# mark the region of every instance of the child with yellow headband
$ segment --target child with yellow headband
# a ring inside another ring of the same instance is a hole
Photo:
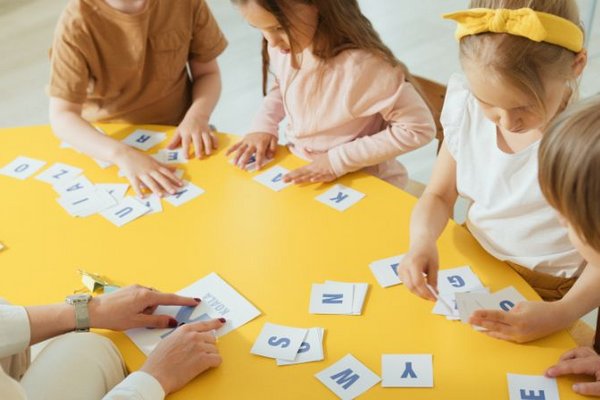
[[[560,300],[573,285],[569,296],[572,300],[593,298],[595,289],[585,285],[585,281],[600,281],[600,273],[592,269],[584,270],[585,262],[569,241],[567,231],[542,195],[537,179],[537,152],[540,140],[550,122],[575,96],[576,81],[586,65],[586,53],[583,47],[583,32],[579,25],[579,13],[575,0],[472,0],[470,10],[451,14],[445,17],[458,22],[457,37],[460,41],[460,58],[465,74],[453,76],[450,80],[441,119],[444,127],[445,139],[428,186],[413,212],[411,222],[410,249],[399,270],[401,279],[412,292],[426,299],[434,299],[426,285],[437,286],[438,260],[436,241],[450,218],[458,194],[469,201],[466,225],[484,249],[497,258],[508,263],[547,301]],[[558,314],[563,311],[561,300],[548,304],[555,313],[548,312],[533,319],[530,314],[522,314],[509,334],[489,333],[501,338],[519,341],[531,340],[563,328],[552,324],[559,319],[574,321],[569,313]],[[586,279],[574,283],[583,270]]]

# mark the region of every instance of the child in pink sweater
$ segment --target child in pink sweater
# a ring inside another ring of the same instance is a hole
[[[298,0],[234,0],[247,22],[263,32],[263,90],[266,96],[248,134],[228,150],[228,155],[235,152],[234,163],[243,167],[254,154],[259,168],[264,165],[267,159],[274,156],[277,144],[279,123],[287,117],[286,135],[291,151],[296,155],[312,162],[308,165],[290,172],[283,180],[296,183],[315,182],[329,182],[350,172],[362,169],[403,189],[407,181],[407,171],[394,157],[428,144],[435,134],[435,124],[426,103],[411,83],[412,78],[406,68],[382,42],[369,21],[361,12],[357,0],[316,0],[309,3]],[[276,80],[267,94],[266,90],[269,66]]]

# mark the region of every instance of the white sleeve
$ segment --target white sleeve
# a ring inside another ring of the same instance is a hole
[[[103,397],[103,400],[163,400],[165,397],[165,393],[159,382],[152,375],[140,371],[138,371],[131,374],[125,379],[111,390],[108,394]]]
[[[468,116],[468,100],[472,96],[465,76],[460,74],[453,74],[448,82],[446,95],[440,119],[444,132],[444,142],[452,157],[456,160],[458,156],[459,143],[465,120]]]
[[[19,353],[25,350],[29,345],[31,337],[29,317],[24,307],[20,306],[0,305],[0,358],[8,357]]]
[[[3,399],[18,400],[27,400],[26,394],[24,390],[20,384],[15,380],[8,376],[4,371],[2,367],[0,367],[0,394]]]

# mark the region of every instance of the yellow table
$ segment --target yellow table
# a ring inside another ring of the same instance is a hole
[[[362,396],[366,399],[508,399],[506,372],[539,375],[565,351],[575,345],[569,335],[563,332],[525,346],[492,339],[468,326],[431,314],[433,304],[411,295],[405,287],[380,288],[367,266],[370,262],[407,251],[409,218],[416,199],[377,179],[357,172],[339,181],[366,194],[366,198],[343,213],[332,209],[313,199],[331,185],[290,186],[278,194],[252,180],[253,175],[230,166],[223,152],[236,138],[220,134],[219,152],[205,161],[191,161],[185,166],[187,178],[207,191],[204,195],[178,208],[165,203],[163,213],[147,216],[119,229],[98,215],[87,218],[72,218],[55,202],[56,195],[50,186],[32,178],[22,181],[0,175],[0,239],[7,247],[0,255],[3,276],[0,282],[0,295],[17,304],[61,302],[65,295],[82,286],[76,270],[82,268],[108,276],[124,284],[139,283],[175,292],[214,270],[263,312],[262,316],[218,341],[224,361],[221,367],[199,377],[170,399],[296,399],[335,398],[313,375],[351,353],[380,376],[382,353],[433,353],[434,389],[383,389],[379,384]],[[48,126],[0,130],[0,167],[21,155],[51,162],[59,161],[83,168],[86,176],[95,183],[125,182],[114,166],[103,171],[89,158],[69,149],[62,149]],[[325,327],[325,361],[277,368],[275,361],[251,355],[249,349],[266,321],[293,327]],[[466,230],[451,222],[438,242],[443,269],[468,264],[492,291],[512,285],[531,300],[539,298],[513,271],[484,252]],[[371,283],[363,316],[324,316],[307,313],[311,284],[327,280]],[[120,348],[130,369],[138,369],[145,360],[141,352],[122,333],[107,333]],[[292,170],[303,163],[280,148],[275,162]],[[116,138],[126,137],[135,127],[105,124],[101,127]],[[559,379],[561,399],[579,399],[570,389],[573,379]],[[172,134],[173,128],[145,126],[140,128],[162,130]]]

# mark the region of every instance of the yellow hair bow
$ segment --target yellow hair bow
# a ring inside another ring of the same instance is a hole
[[[513,9],[497,9],[475,8],[468,10],[445,14],[444,18],[456,21],[458,25],[455,36],[459,40],[465,36],[488,32],[499,33],[506,33],[527,38],[536,42],[545,42],[563,47],[577,53],[583,50],[584,36],[582,29],[571,21],[549,13],[539,12],[529,8]]]

